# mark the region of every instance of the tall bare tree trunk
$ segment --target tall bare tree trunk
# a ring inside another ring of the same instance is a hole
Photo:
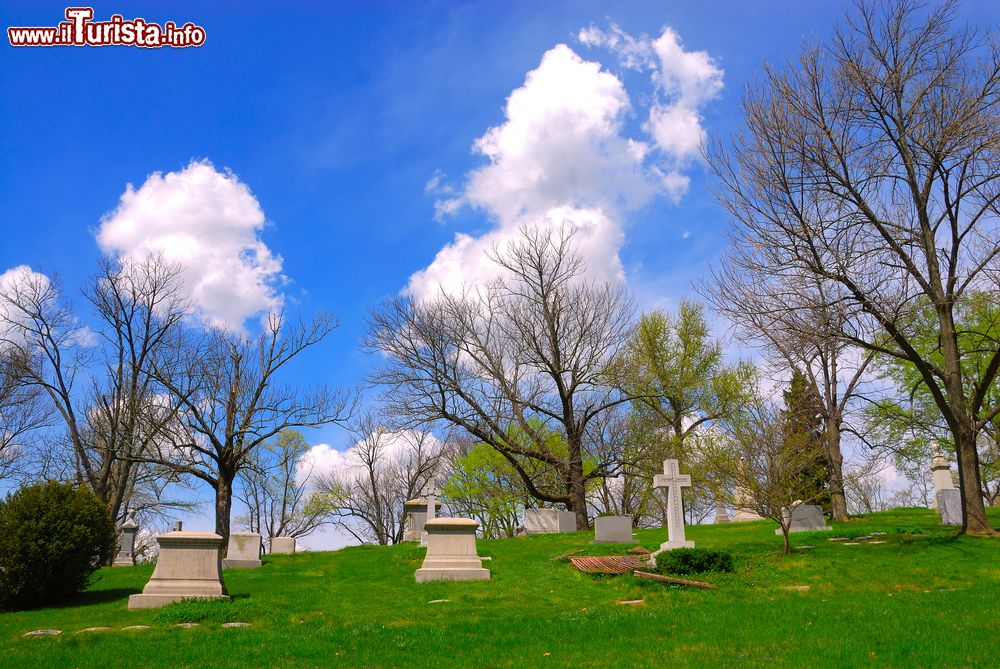
[[[827,447],[827,456],[830,468],[831,510],[832,520],[839,522],[848,521],[848,514],[843,475],[843,457],[841,446],[840,416],[835,416],[828,423],[826,427]]]
[[[231,514],[232,506],[232,493],[234,476],[226,476],[220,473],[216,486],[215,515],[215,532],[223,537],[223,546],[227,546],[230,533]]]

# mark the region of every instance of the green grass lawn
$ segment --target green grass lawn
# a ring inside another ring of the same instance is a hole
[[[793,534],[793,546],[816,546],[784,557],[771,521],[688,528],[688,536],[701,547],[731,550],[736,556],[736,573],[696,576],[719,585],[719,590],[687,589],[625,576],[595,577],[580,573],[555,556],[581,548],[593,554],[620,552],[623,547],[589,546],[590,532],[479,542],[480,555],[490,556],[491,582],[415,584],[413,574],[422,561],[423,550],[411,544],[394,547],[354,547],[335,552],[267,557],[261,569],[224,572],[233,602],[179,604],[157,610],[127,611],[127,596],[140,591],[153,569],[149,566],[100,570],[87,592],[68,605],[33,611],[0,614],[0,666],[7,667],[384,667],[749,667],[993,667],[1000,666],[1000,540],[955,537],[955,530],[940,527],[933,511],[908,508],[834,524],[835,532]],[[827,536],[854,536],[883,530],[885,544],[844,545],[827,541]],[[637,533],[642,544],[652,549],[665,539],[665,530],[642,530]],[[63,630],[60,637],[22,638],[25,632],[43,627]],[[250,622],[249,628],[224,629],[222,622]],[[80,629],[107,625],[111,631],[83,633]],[[994,525],[1000,525],[1000,509],[990,509]],[[132,625],[150,625],[146,630],[122,631]],[[196,628],[180,628],[179,622],[200,622]],[[629,606],[617,602],[640,599],[643,603]]]

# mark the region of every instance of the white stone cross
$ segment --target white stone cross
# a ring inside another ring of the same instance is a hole
[[[426,489],[425,497],[427,502],[427,508],[425,522],[436,519],[436,513],[437,495],[440,493],[435,484],[430,484]],[[421,532],[420,546],[427,547],[428,534],[426,530]]]
[[[663,474],[654,475],[653,484],[654,489],[667,488],[668,539],[666,543],[661,544],[659,552],[681,547],[694,547],[694,542],[685,540],[682,494],[682,487],[691,487],[691,476],[679,474],[679,467],[677,459],[668,459],[663,462]]]

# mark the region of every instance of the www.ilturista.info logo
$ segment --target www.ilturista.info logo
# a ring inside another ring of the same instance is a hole
[[[174,21],[168,21],[163,26],[148,22],[142,18],[127,20],[118,14],[112,15],[108,21],[93,21],[94,11],[89,7],[70,7],[65,10],[66,20],[53,27],[8,27],[7,31],[10,44],[17,47],[88,46],[134,46],[148,48],[171,47],[199,47],[204,44],[206,37],[205,29],[190,22],[178,27]]]

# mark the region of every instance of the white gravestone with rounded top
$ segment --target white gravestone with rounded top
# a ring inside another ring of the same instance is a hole
[[[141,593],[129,597],[128,609],[155,608],[186,599],[216,599],[227,598],[227,591],[223,581],[221,560],[222,536],[208,532],[172,531],[157,536],[159,554],[153,574]]]
[[[631,516],[626,515],[622,516],[599,516],[594,520],[595,538],[591,543],[597,544],[604,543],[634,543],[634,538],[632,530],[633,524],[633,520]]]
[[[296,551],[296,539],[293,537],[287,537],[282,536],[278,537],[272,537],[270,545],[271,549],[271,554],[294,554]]]
[[[426,522],[425,527],[427,534],[427,551],[422,567],[415,572],[416,583],[439,580],[451,581],[490,580],[490,571],[484,568],[476,550],[476,531],[479,523],[473,519],[457,518],[438,518]]]
[[[660,549],[653,554],[655,555],[667,550],[694,547],[696,543],[685,539],[685,529],[683,513],[682,488],[692,486],[690,475],[683,475],[679,473],[679,467],[677,459],[668,459],[663,462],[663,474],[655,475],[653,481],[653,489],[666,488],[667,494],[668,541],[660,545]]]
[[[223,568],[257,568],[261,566],[260,554],[262,542],[262,535],[255,533],[230,533],[226,557],[223,561]]]
[[[134,554],[135,540],[138,529],[138,525],[135,519],[135,512],[131,511],[121,529],[121,537],[120,550],[113,563],[113,567],[131,566],[135,566],[135,558]]]

